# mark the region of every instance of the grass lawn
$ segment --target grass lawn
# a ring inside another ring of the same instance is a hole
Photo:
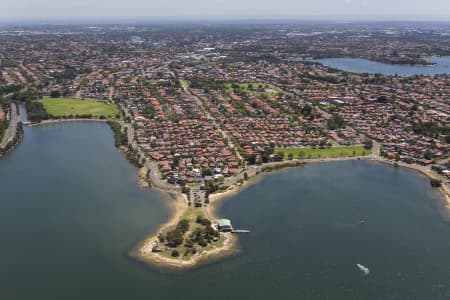
[[[191,222],[195,222],[198,215],[199,216],[205,217],[204,211],[200,208],[191,206],[189,206],[185,211],[182,216],[181,219],[186,219],[190,221]]]
[[[239,91],[245,92],[252,95],[262,96],[265,95],[269,97],[277,96],[280,92],[272,88],[268,85],[263,83],[236,83],[239,87]],[[229,93],[233,90],[232,85],[234,85],[233,83],[229,83],[225,85],[226,91],[228,93]],[[265,90],[262,92],[258,92],[257,90],[261,85],[264,89]],[[253,86],[253,90],[251,90],[247,87],[251,84]]]
[[[183,79],[179,81],[182,83],[180,84],[182,84],[189,88],[190,86],[190,81]]]
[[[353,156],[363,156],[371,154],[371,150],[367,150],[362,146],[347,146],[345,147],[337,147],[321,149],[303,148],[275,148],[275,153],[282,152],[284,155],[284,159],[287,159],[289,154],[292,153],[294,159],[301,158],[333,158]]]
[[[109,104],[100,102],[93,100],[86,100],[67,98],[45,98],[37,101],[43,104],[48,113],[55,117],[71,116],[75,118],[78,115],[92,115],[93,118],[105,117],[106,118],[115,118],[120,112],[117,104]]]

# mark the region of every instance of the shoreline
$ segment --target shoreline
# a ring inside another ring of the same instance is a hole
[[[151,266],[164,269],[179,270],[183,270],[203,265],[240,252],[237,246],[238,236],[232,233],[220,233],[225,238],[222,246],[207,250],[196,255],[187,261],[180,258],[167,258],[151,251],[154,245],[158,240],[158,236],[160,232],[175,226],[181,218],[185,211],[189,207],[186,195],[178,191],[167,190],[159,188],[154,188],[156,191],[164,193],[170,196],[175,202],[168,205],[172,209],[172,214],[168,221],[160,225],[157,230],[135,246],[129,253],[132,258]],[[217,206],[220,201],[231,195],[240,191],[250,185],[255,183],[265,175],[288,167],[303,166],[305,163],[286,161],[282,161],[279,166],[263,166],[262,170],[256,172],[241,184],[230,185],[226,190],[220,193],[214,193],[209,196],[209,204],[203,207],[206,217],[212,220],[219,219],[216,214]],[[267,167],[271,171],[265,171]]]
[[[171,191],[155,188],[155,190],[168,194],[176,202],[169,205],[172,207],[172,215],[166,223],[161,224],[155,232],[141,242],[130,252],[130,256],[146,264],[159,268],[177,270],[183,270],[203,265],[204,263],[211,262],[238,252],[237,244],[238,238],[235,234],[225,234],[225,240],[222,247],[208,250],[193,257],[189,260],[184,260],[177,258],[167,258],[151,251],[152,246],[157,239],[160,232],[176,225],[187,208],[187,199],[185,195],[178,191]],[[410,165],[401,162],[391,161],[383,158],[367,157],[353,157],[331,158],[284,161],[270,165],[261,165],[253,168],[253,173],[249,175],[246,180],[241,181],[231,184],[223,191],[214,193],[209,196],[210,203],[204,209],[206,216],[211,219],[217,220],[217,209],[220,202],[239,193],[243,190],[256,183],[265,176],[276,171],[280,171],[290,167],[298,167],[303,166],[309,163],[324,163],[346,161],[356,161],[360,160],[371,161],[395,167],[403,167],[420,173],[429,179],[443,179],[434,174],[429,170],[417,165]],[[446,208],[450,213],[450,194],[444,182],[438,190],[443,194]],[[242,174],[249,170],[245,170]]]
[[[137,180],[138,182],[138,186],[142,188],[151,188],[149,180],[148,175],[147,176],[149,170],[148,169],[146,166],[142,166],[144,167],[139,168],[138,172],[138,176]]]
[[[24,125],[27,125],[31,127],[35,127],[43,125],[60,123],[71,122],[78,122],[82,121],[95,122],[106,122],[109,120],[107,119],[103,119],[85,118],[76,118],[72,119],[55,119],[43,120],[38,123],[25,122]]]
[[[12,151],[22,142],[24,134],[23,128],[23,124],[21,121],[20,111],[16,103],[11,103],[10,107],[11,109],[9,113],[9,122],[7,127],[4,132],[4,136],[0,136],[0,158],[5,156]]]
[[[6,148],[0,148],[0,159],[6,156],[15,150],[21,143],[23,141],[24,135],[22,124],[20,121],[18,124],[18,129],[12,141],[9,142],[5,147]]]
[[[261,170],[248,177],[248,179],[241,184],[232,184],[224,191],[215,193],[210,195],[210,201],[213,203],[220,201],[225,198],[238,194],[242,190],[253,184],[257,183],[264,175],[285,169],[289,167],[299,167],[307,164],[324,163],[347,161],[356,161],[360,160],[376,162],[394,167],[397,162],[399,168],[401,167],[419,172],[427,178],[430,179],[434,179],[443,180],[438,176],[437,176],[430,170],[428,170],[418,165],[408,164],[401,162],[392,161],[382,158],[376,158],[368,156],[362,156],[358,157],[325,158],[319,159],[303,159],[291,160],[289,164],[282,164],[287,161],[280,162],[278,165],[270,166],[260,165]],[[450,192],[446,185],[443,181],[439,189],[446,200],[446,204],[450,212]]]
[[[393,166],[395,167],[395,163],[397,163],[399,168],[400,167],[401,167],[419,172],[420,173],[427,178],[431,180],[432,179],[437,179],[442,181],[442,178],[440,176],[436,176],[431,170],[428,170],[417,165],[402,163],[404,162],[392,162],[388,160],[379,159],[375,159],[376,162]],[[448,209],[450,213],[450,192],[446,185],[444,180],[439,188],[440,191],[443,195],[445,199],[447,209]]]

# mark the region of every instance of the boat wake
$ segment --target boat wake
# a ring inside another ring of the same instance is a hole
[[[357,264],[357,266],[364,274],[366,276],[370,274],[370,269],[364,266],[365,265]]]

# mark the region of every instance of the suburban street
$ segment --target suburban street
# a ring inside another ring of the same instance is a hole
[[[145,165],[148,169],[149,170],[149,174],[152,186],[158,188],[166,190],[181,190],[181,187],[177,185],[173,185],[166,182],[165,180],[161,179],[161,177],[158,166],[157,162],[151,161],[150,159],[146,159]]]
[[[241,155],[232,141],[232,139],[230,135],[224,130],[220,128],[215,119],[204,106],[202,100],[190,92],[189,88],[187,85],[186,81],[181,80],[183,81],[180,81],[183,89],[188,95],[194,99],[201,110],[207,115],[208,119],[210,119],[215,127],[216,127],[219,133],[225,138],[226,138],[228,145],[229,148],[236,151],[236,155],[240,160],[244,161],[243,157]]]

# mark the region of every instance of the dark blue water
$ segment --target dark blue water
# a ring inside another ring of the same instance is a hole
[[[436,65],[428,66],[419,66],[401,65],[387,64],[359,58],[328,58],[315,60],[318,62],[330,67],[350,72],[359,73],[363,73],[391,75],[407,76],[420,75],[450,74],[450,57],[433,57],[426,60],[433,63]]]
[[[180,274],[167,273],[143,266],[129,258],[127,253],[136,243],[155,230],[170,215],[164,203],[171,200],[160,194],[136,186],[136,171],[114,147],[112,134],[105,123],[88,123],[57,124],[25,129],[25,141],[10,155],[0,161],[0,299],[16,300],[41,299],[269,299],[448,299],[450,295],[450,226],[440,217],[439,194],[431,189],[428,181],[415,172],[363,161],[317,164],[281,171],[265,177],[235,196],[220,203],[219,214],[231,218],[235,227],[249,229],[251,233],[240,237],[241,252],[236,256]],[[359,262],[372,270],[366,277],[356,266]]]

